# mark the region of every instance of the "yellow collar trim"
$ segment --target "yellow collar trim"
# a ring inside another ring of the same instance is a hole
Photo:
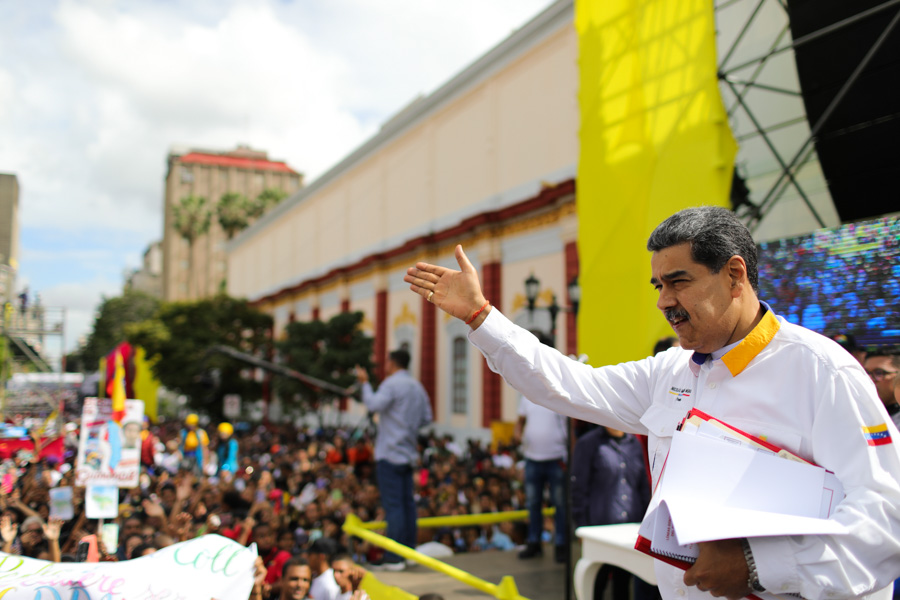
[[[742,340],[740,344],[722,357],[722,361],[730,371],[733,377],[742,372],[747,366],[773,338],[780,328],[780,323],[774,315],[771,310],[767,310],[755,328]]]

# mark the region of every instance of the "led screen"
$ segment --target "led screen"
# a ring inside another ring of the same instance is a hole
[[[759,276],[760,297],[771,305],[774,311],[788,320],[824,334],[849,333],[855,336],[858,344],[869,346],[900,345],[900,215],[875,220],[850,223],[837,228],[819,230],[807,235],[760,244]]]

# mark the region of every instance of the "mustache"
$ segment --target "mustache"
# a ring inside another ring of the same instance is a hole
[[[689,319],[689,314],[683,309],[666,309],[664,312],[665,318],[670,321],[678,319]]]

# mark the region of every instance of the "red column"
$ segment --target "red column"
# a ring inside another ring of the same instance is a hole
[[[482,427],[490,427],[491,422],[501,418],[501,400],[502,378],[490,370],[485,361],[482,371],[482,382],[483,398]],[[501,289],[501,280],[502,264],[498,262],[484,264],[482,269],[484,292],[486,298],[496,307],[502,306]]]
[[[436,353],[436,318],[437,308],[422,297],[422,321],[420,345],[421,349],[420,356],[420,370],[419,377],[421,382],[428,394],[431,402],[432,412],[435,413],[437,357]]]
[[[571,299],[568,294],[568,285],[579,273],[579,259],[577,247],[577,243],[574,241],[565,244],[565,283],[567,287],[566,296],[567,300],[566,305],[571,307]],[[564,313],[566,321],[566,354],[577,354],[577,324],[576,315],[569,311]]]
[[[321,307],[317,306],[312,309],[312,319],[313,321],[321,319],[320,318],[320,308]]]
[[[376,305],[374,350],[376,365],[376,374],[379,380],[383,380],[385,375],[384,367],[387,355],[387,290],[382,290],[377,292],[376,297]]]
[[[339,399],[338,406],[339,412],[346,412],[348,408],[349,403],[348,398],[344,397]],[[350,303],[349,299],[342,299],[341,302],[340,310],[343,314],[349,312]]]

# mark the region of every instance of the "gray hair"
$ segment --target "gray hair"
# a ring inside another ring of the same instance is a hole
[[[654,252],[683,243],[691,243],[691,256],[693,260],[705,266],[713,273],[718,273],[733,256],[740,256],[746,264],[748,278],[754,292],[758,294],[757,247],[750,232],[734,213],[725,208],[713,206],[701,206],[682,210],[668,218],[655,228],[647,243],[647,250]]]

